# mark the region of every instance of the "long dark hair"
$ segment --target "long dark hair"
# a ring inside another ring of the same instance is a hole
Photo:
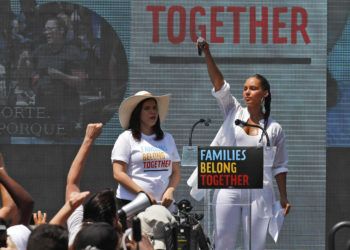
[[[109,189],[104,189],[97,193],[92,196],[84,205],[83,222],[105,222],[113,226],[114,226],[115,217],[117,210],[115,200],[115,195],[113,190]]]
[[[250,76],[259,80],[262,88],[263,90],[267,90],[268,91],[268,95],[266,98],[265,96],[264,105],[265,112],[263,113],[264,119],[264,127],[265,131],[267,129],[268,121],[270,115],[271,109],[271,101],[272,99],[270,89],[270,85],[267,79],[263,76],[259,74],[254,74],[256,75]]]
[[[142,108],[144,102],[151,99],[155,101],[158,106],[156,99],[152,98],[147,98],[139,103],[132,112],[128,128],[131,130],[133,138],[138,141],[142,140],[141,139],[141,133],[140,129],[141,129],[140,123],[140,119]],[[153,127],[153,131],[155,134],[155,140],[162,140],[164,136],[164,133],[161,128],[160,123],[159,114],[156,123]]]
[[[41,224],[33,230],[29,237],[27,247],[26,249],[31,250],[57,249],[68,250],[68,233],[66,229],[62,226],[58,225],[46,224]]]
[[[93,223],[84,225],[78,233],[73,243],[74,249],[80,250],[81,249],[96,249],[111,250],[115,250],[118,243],[119,239],[118,235],[115,230],[110,224],[103,222],[97,222]]]

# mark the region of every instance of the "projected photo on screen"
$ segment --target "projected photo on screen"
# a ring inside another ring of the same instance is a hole
[[[79,5],[64,2],[53,2],[35,6],[35,1],[27,1],[27,5],[22,3],[20,15],[16,15],[9,11],[1,11],[0,15],[5,22],[0,23],[0,138],[3,143],[20,143],[31,137],[31,143],[67,143],[78,141],[84,133],[86,125],[91,122],[108,122],[116,111],[123,97],[127,86],[128,76],[128,63],[124,48],[118,36],[109,23],[95,12]]]
[[[327,67],[328,71],[327,78],[327,147],[350,147],[350,76],[349,72],[350,58],[350,15],[349,17],[350,3],[347,1],[340,0],[331,2],[328,14],[328,50]]]

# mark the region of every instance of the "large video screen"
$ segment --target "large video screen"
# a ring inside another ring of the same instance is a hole
[[[124,12],[116,10],[108,16],[100,15],[104,10],[104,5],[88,7],[68,2],[51,2],[38,4],[34,1],[21,1],[19,9],[12,11],[11,4],[6,8],[10,1],[2,1],[2,9],[0,60],[0,138],[3,143],[18,144],[29,144],[78,143],[85,130],[86,125],[91,122],[101,122],[105,124],[114,116],[127,88],[129,66],[125,46],[121,40],[117,29],[111,25],[119,19],[112,20],[112,14],[122,16]],[[130,25],[128,21],[117,23],[122,28]]]
[[[350,143],[350,94],[350,90],[349,86],[350,80],[349,67],[350,63],[349,59],[350,53],[350,2],[346,0],[333,0],[328,2],[328,30],[327,34],[328,38],[327,47],[328,54],[327,61],[327,217],[326,230],[330,231],[336,224],[349,218],[350,214],[348,209],[349,205],[348,181],[350,177],[350,172],[348,167],[349,159],[348,154]],[[347,229],[336,233],[335,243],[337,248],[343,248],[349,240],[349,230]]]
[[[349,85],[350,79],[349,69],[350,61],[350,18],[349,14],[350,4],[348,1],[339,0],[337,1],[333,1],[329,4],[328,27],[328,51],[327,70],[328,68],[327,79],[328,88],[327,91],[328,100],[327,121],[327,146],[332,147],[350,147],[350,89]]]

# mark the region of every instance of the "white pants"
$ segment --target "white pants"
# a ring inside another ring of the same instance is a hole
[[[213,198],[213,202],[215,206],[215,250],[231,250],[235,248],[236,243],[239,231],[240,223],[242,223],[243,229],[243,235],[244,249],[249,250],[263,250],[265,247],[266,237],[268,225],[270,218],[261,218],[257,216],[257,210],[255,206],[249,206],[249,190],[227,189],[219,189],[221,190],[216,190]],[[249,225],[251,222],[251,230]],[[249,219],[251,214],[251,220]],[[249,233],[251,234],[249,238]]]

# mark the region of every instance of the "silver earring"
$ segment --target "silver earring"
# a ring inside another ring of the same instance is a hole
[[[261,110],[264,115],[266,113],[265,104],[265,100],[264,96],[261,100]]]

